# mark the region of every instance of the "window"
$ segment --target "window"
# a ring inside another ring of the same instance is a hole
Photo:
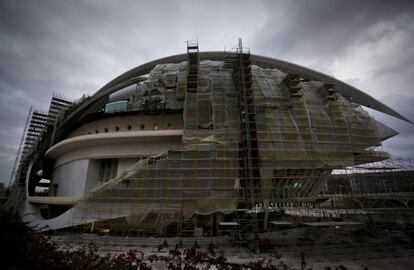
[[[95,133],[98,134],[99,132],[99,130],[95,130]]]
[[[104,132],[107,133],[108,132],[108,128],[104,128]]]
[[[100,162],[100,168],[99,175],[98,177],[99,181],[105,182],[113,178],[117,175],[118,165],[118,159],[101,159]]]
[[[131,125],[128,125],[127,128],[128,132],[129,131],[132,129]]]
[[[115,131],[119,131],[119,127],[117,125],[115,128]]]
[[[145,126],[144,124],[141,124],[140,127],[141,130],[144,130]]]
[[[158,124],[156,123],[154,123],[153,129],[156,130],[158,130]]]

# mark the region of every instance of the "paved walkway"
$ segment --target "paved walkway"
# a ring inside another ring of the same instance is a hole
[[[414,261],[414,246],[397,240],[393,242],[386,238],[380,239],[374,237],[361,240],[357,242],[351,237],[345,234],[325,233],[310,239],[309,230],[305,229],[299,230],[295,229],[288,232],[270,234],[266,235],[276,244],[272,251],[257,254],[244,247],[234,246],[232,237],[192,238],[175,238],[133,237],[109,236],[99,236],[92,234],[69,234],[52,236],[52,241],[58,243],[61,249],[73,250],[92,243],[98,247],[101,254],[109,253],[114,255],[134,249],[144,252],[145,257],[155,254],[161,256],[168,256],[169,249],[173,249],[181,239],[183,246],[181,252],[185,248],[193,246],[196,239],[201,251],[205,251],[211,241],[218,246],[217,252],[223,254],[232,263],[246,263],[263,259],[271,260],[273,265],[278,265],[282,262],[296,269],[301,269],[301,253],[303,253],[307,264],[305,269],[324,269],[327,265],[334,269],[341,264],[350,269],[362,270],[365,266],[369,269],[413,269]],[[168,243],[168,247],[158,251],[158,247],[165,239]],[[160,264],[154,268],[163,269]],[[284,234],[284,238],[279,237]]]

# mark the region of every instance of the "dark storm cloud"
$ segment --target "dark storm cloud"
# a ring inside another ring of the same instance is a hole
[[[78,98],[85,93],[91,94],[116,76],[142,63],[165,56],[185,52],[185,40],[199,38],[201,50],[219,50],[232,48],[237,42],[237,37],[242,37],[245,45],[251,48],[252,52],[292,61],[329,73],[336,73],[335,63],[341,67],[346,56],[369,44],[383,43],[397,33],[402,40],[397,51],[383,45],[388,56],[367,64],[372,76],[378,77],[374,80],[360,75],[344,78],[351,83],[404,113],[413,120],[413,109],[407,103],[414,94],[412,88],[413,80],[409,74],[414,74],[413,60],[414,56],[413,1],[335,1],[330,0],[294,1],[100,1],[96,0],[74,1],[12,1],[0,0],[0,124],[3,128],[0,132],[0,181],[8,181],[29,106],[46,109],[52,93],[56,91],[69,97]],[[407,93],[400,93],[400,98],[391,104],[385,96],[392,86],[401,89],[407,89]],[[401,138],[414,140],[412,127],[398,124]],[[388,146],[402,153],[398,143]],[[386,123],[395,121],[387,118]]]
[[[13,161],[17,151],[25,120],[30,106],[45,109],[53,91],[59,90],[65,94],[66,90],[70,93],[74,86],[79,86],[79,81],[86,80],[85,75],[88,75],[86,57],[82,58],[82,54],[74,52],[71,39],[76,31],[68,29],[71,23],[64,18],[68,18],[64,4],[57,7],[55,0],[49,3],[42,3],[34,1],[0,1],[0,116],[0,124],[3,128],[0,133],[2,139],[0,143],[1,148],[0,163],[0,181],[7,181],[10,175]],[[71,81],[75,76],[77,84]],[[78,89],[85,91],[92,89]],[[95,91],[97,86],[93,85]]]
[[[265,24],[256,32],[253,44],[255,52],[294,62],[333,75],[358,87],[375,97],[380,98],[386,94],[390,87],[381,87],[384,82],[395,81],[397,88],[404,89],[412,83],[410,74],[414,74],[414,9],[414,1],[341,1],[315,0],[313,1],[285,1],[282,5],[278,2],[267,2],[269,10],[277,10],[278,16],[266,16]],[[356,71],[352,75],[346,74],[346,65]],[[371,84],[375,79],[376,83]]]
[[[395,20],[405,15],[412,17],[414,10],[414,5],[412,1],[397,1],[380,0],[366,1],[352,0],[342,1],[320,0],[310,1],[283,1],[282,5],[278,2],[269,2],[270,9],[279,10],[284,16],[278,17],[268,16],[267,22],[257,34],[254,44],[267,54],[276,55],[282,58],[303,58],[323,56],[328,62],[332,58],[340,56],[350,45],[360,40],[369,41],[374,41],[387,33],[381,32],[367,35],[366,30],[380,22],[387,22]]]

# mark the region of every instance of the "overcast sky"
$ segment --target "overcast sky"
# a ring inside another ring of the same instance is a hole
[[[92,94],[111,79],[136,66],[151,60],[174,54],[186,52],[185,41],[198,38],[201,50],[220,50],[232,48],[240,37],[253,54],[260,54],[293,62],[334,76],[364,91],[395,109],[410,119],[414,121],[414,1],[361,1],[357,0],[267,1],[115,1],[92,0],[88,1],[0,0],[0,127],[0,181],[8,183],[30,105],[47,110],[53,91],[72,98],[79,98],[83,93]],[[370,111],[371,115],[400,132],[400,135],[384,143],[384,149],[399,157],[414,158],[414,126],[388,116]]]

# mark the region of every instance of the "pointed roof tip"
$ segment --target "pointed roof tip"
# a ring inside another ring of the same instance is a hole
[[[399,134],[399,132],[398,132],[386,125],[379,121],[375,119],[379,136],[382,142],[393,137]]]
[[[413,125],[414,125],[414,122],[413,122],[410,120],[404,117],[405,118],[401,120],[405,120],[404,121],[409,123]]]
[[[363,104],[363,102],[359,102],[354,100],[353,101],[359,104],[369,108],[380,112],[393,117],[401,120],[410,124],[414,124],[414,122],[409,119],[390,107],[379,101],[371,97],[373,99],[370,101],[375,101],[376,104],[372,104],[374,105],[372,106],[369,104]]]
[[[403,120],[409,123],[414,125],[414,122],[410,120],[409,119],[404,117],[404,119]],[[402,115],[402,117],[403,117],[403,116]]]
[[[414,122],[402,115],[393,109],[382,103],[381,104],[385,106],[387,110],[383,110],[373,107],[362,104],[358,103],[360,102],[355,102],[361,105],[365,106],[376,111],[378,111],[387,115],[391,116],[400,120],[408,123],[414,125]]]

